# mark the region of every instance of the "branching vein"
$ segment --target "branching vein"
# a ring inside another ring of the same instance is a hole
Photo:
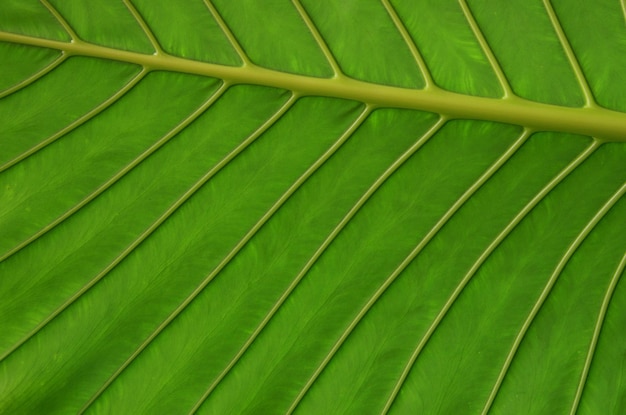
[[[515,96],[515,95],[511,88],[505,75],[492,50],[484,36],[471,11],[465,0],[459,0],[459,3],[468,23],[474,34],[497,78],[504,92],[503,98],[509,98]]]
[[[456,300],[475,274],[485,261],[539,202],[597,149],[600,145],[599,141],[594,141],[590,146],[571,162],[527,203],[522,209],[506,226],[482,253],[463,277],[427,330],[420,340],[410,357],[393,389],[382,413],[386,414],[391,407],[416,361],[419,355],[426,345],[433,334]]]
[[[594,99],[593,94],[580,65],[570,44],[565,34],[553,7],[550,0],[542,0],[556,34],[568,60],[574,72],[576,78],[583,93],[585,100],[585,107],[593,107],[597,105]]]
[[[37,152],[85,123],[112,105],[138,83],[146,74],[147,70],[143,69],[119,90],[111,96],[87,113],[69,124],[65,127],[12,159],[0,166],[0,172],[7,170],[7,169]],[[0,257],[0,262],[15,252],[12,251]]]
[[[570,245],[565,253],[560,260],[540,295],[523,324],[515,339],[483,410],[481,415],[486,415],[495,399],[498,392],[518,349],[528,330],[551,291],[566,265],[570,259],[588,235],[612,207],[621,197],[626,191],[626,184],[623,184],[601,208],[585,226]]]
[[[40,0],[43,5],[47,8],[54,17],[61,25],[65,30],[70,37],[72,42],[77,42],[80,40],[78,36],[73,29],[69,24],[57,10],[46,0]]]
[[[303,183],[329,158],[337,151],[350,136],[352,129],[348,133],[344,134],[297,179],[289,188],[244,236],[226,256],[222,260],[213,271],[202,280],[202,281],[192,292],[144,341],[115,372],[86,404],[81,411],[82,414],[137,357],[163,330],[183,312],[186,308],[226,266],[240,251],[247,243],[280,208]],[[285,112],[280,110],[274,117],[263,125],[263,131],[268,128]],[[281,109],[288,109],[297,97],[293,94],[291,98]],[[362,120],[363,114],[357,119]]]
[[[65,52],[62,52],[60,56],[44,67],[32,75],[0,93],[0,99],[1,99],[25,87],[38,80],[53,70],[66,60],[68,56]],[[1,167],[0,171],[2,171]]]
[[[585,386],[591,364],[592,364],[597,344],[611,299],[618,282],[626,267],[626,254],[625,254],[618,265],[616,270],[611,279],[603,299],[598,316],[583,368],[572,406],[570,411],[570,415],[576,415],[578,408]]]
[[[425,81],[425,89],[435,88],[435,84],[432,78],[430,71],[416,45],[396,11],[392,4],[387,0],[381,0],[384,7],[391,18],[395,26],[403,39],[415,61]]]
[[[273,125],[279,119],[288,111],[296,100],[296,96],[292,95],[272,116],[251,134],[217,164],[206,173],[197,181],[180,197],[147,229],[130,245],[108,266],[74,297],[78,298],[81,295],[106,275],[141,243],[149,236],[201,188],[205,184],[259,137]],[[142,344],[109,378],[82,408],[81,413],[85,411],[110,385],[132,362],[148,345],[174,318],[173,317],[166,319]],[[220,98],[216,95],[214,101]]]
[[[498,170],[517,150],[526,140],[531,132],[525,130],[520,137],[476,180],[453,204],[394,271],[390,274],[359,311],[327,354],[303,388],[297,398],[292,405],[293,410],[301,400],[354,329],[372,307],[378,301],[388,288],[415,258],[466,201],[485,183],[495,174]]]
[[[92,192],[86,196],[79,202],[47,225],[0,257],[0,262],[11,256],[48,232],[75,213],[96,197],[105,191],[125,175],[181,131],[198,117],[204,109],[204,104],[201,106],[143,152],[127,165]],[[210,98],[207,102],[213,102]],[[219,91],[223,91],[222,87]]]
[[[330,49],[317,28],[304,8],[299,0],[291,0],[312,35],[334,73],[334,78],[342,78],[344,75],[340,67]]]
[[[366,106],[364,109],[348,128],[333,145],[329,150],[320,157],[285,193],[277,202],[251,230],[240,242],[235,248],[237,251],[226,257],[223,262],[209,277],[213,278],[243,246],[256,232],[295,191],[333,154],[347,141],[365,120],[371,112],[372,108]],[[224,378],[247,349],[265,325],[262,323],[249,338],[240,350],[197,401],[191,410],[190,414],[194,413],[198,410],[215,388]],[[273,309],[279,307],[275,306]]]
[[[244,66],[248,66],[252,65],[252,64],[247,55],[223,19],[218,11],[215,7],[210,0],[203,0],[205,5],[209,10],[218,25],[244,64]]]
[[[0,362],[4,360],[27,341],[35,335],[44,327],[72,304],[112,270],[116,266],[160,225],[200,187],[196,184],[180,198],[130,245],[123,251],[104,269],[77,292],[69,298],[42,321],[32,330],[0,356]],[[216,91],[199,107],[176,127],[161,139],[163,143],[173,136],[177,134],[189,125],[220,97],[229,86],[224,84]],[[212,173],[210,177],[218,170],[232,158],[230,154],[206,175]],[[80,208],[80,207],[67,211],[71,213],[62,216],[63,220]],[[61,221],[55,222],[47,227],[55,226]]]
[[[155,51],[156,56],[164,53],[162,48],[158,41],[146,22],[143,18],[139,12],[132,3],[131,0],[123,0],[125,5],[141,28],[145,35],[146,35]]]

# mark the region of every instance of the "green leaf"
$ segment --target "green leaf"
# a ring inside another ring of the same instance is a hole
[[[626,282],[620,280],[626,264],[626,6],[623,0],[458,0],[227,1],[189,0],[158,4],[147,0],[118,1],[4,0],[0,8],[0,412],[9,414],[140,413],[262,414],[407,413],[442,414],[626,414]]]

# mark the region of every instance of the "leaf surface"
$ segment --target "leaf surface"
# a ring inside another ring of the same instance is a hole
[[[622,279],[626,258],[626,8],[620,0],[410,1],[256,1],[189,0],[161,5],[142,0],[107,1],[7,0],[0,7],[0,308],[0,412],[13,414],[126,413],[276,414],[280,413],[575,414],[618,414],[626,411],[626,287]]]

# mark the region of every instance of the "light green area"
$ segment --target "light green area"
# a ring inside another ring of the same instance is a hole
[[[478,189],[423,249],[417,257],[398,277],[350,336],[302,403],[303,410],[318,407],[331,409],[333,403],[324,399],[332,391],[346,397],[341,406],[348,413],[358,414],[371,409],[380,411],[391,393],[408,360],[463,276],[497,235],[522,209],[565,165],[588,145],[588,140],[558,135],[537,134],[531,137],[488,182]],[[362,368],[357,374],[352,371],[351,367]],[[418,314],[421,318],[408,318]]]
[[[421,53],[429,68],[436,84],[445,89],[466,94],[493,97],[500,97],[504,94],[498,82],[465,17],[457,1],[449,0],[433,0],[416,2],[404,0],[391,1]]]
[[[106,0],[91,0],[87,2],[80,0],[51,0],[51,2],[63,16],[68,24],[81,40],[99,45],[144,53],[153,53],[154,49],[146,35],[137,24],[127,7],[121,1],[113,2]]]
[[[340,2],[328,1],[303,1],[303,4],[336,58],[343,72],[350,77],[375,83],[412,88],[422,88],[424,84],[423,78],[408,48],[381,3],[376,1],[347,0]]]
[[[79,57],[71,57],[53,71],[34,83],[4,98],[0,103],[0,145],[3,149],[0,155],[0,165],[3,165],[80,118],[108,98],[112,96],[126,83],[139,73],[140,68],[136,66],[112,61]],[[100,79],[99,83],[94,86],[93,77]],[[40,100],[33,101],[32,96],[42,96]]]
[[[4,254],[65,213],[75,205],[86,198],[128,165],[141,159],[145,152],[208,97],[215,84],[215,80],[161,72],[155,72],[124,96],[118,104],[46,148],[46,152],[39,152],[5,172],[0,178],[0,187],[6,190],[0,195],[0,232],[4,236],[0,242],[0,251]]]
[[[5,334],[0,341],[4,349],[17,342],[34,329],[34,323],[50,315],[62,304],[68,293],[74,293],[86,284],[130,245],[170,206],[182,197],[187,189],[202,178],[205,173],[215,167],[256,129],[258,124],[271,115],[285,99],[285,91],[248,86],[231,88],[217,103],[174,139],[123,178],[108,191],[71,217],[63,226],[58,226],[26,248],[0,264],[0,272],[11,269],[16,273],[32,276],[28,287],[18,280],[6,279],[0,281],[0,297],[11,297],[0,305],[2,319],[0,325],[5,328]],[[245,122],[234,119],[227,123],[215,122],[242,107],[248,107],[240,113]],[[57,248],[44,257],[32,255],[28,252],[46,251],[50,243]],[[23,297],[36,298],[38,307],[31,310],[28,302],[20,301]],[[263,105],[248,105],[259,100]],[[110,241],[104,247],[100,242],[104,240]],[[181,172],[180,165],[187,167]],[[41,153],[46,158],[47,150]]]
[[[514,92],[524,98],[536,101],[574,107],[582,106],[584,102],[580,88],[542,2],[538,0],[531,1],[519,0],[507,1],[507,7],[503,7],[497,0],[483,0],[479,1],[469,0],[468,3],[479,25],[496,56]]]
[[[583,1],[577,1],[573,7],[570,1],[554,0],[554,6],[560,18],[563,27],[582,67],[598,103],[608,108],[620,111],[626,111],[626,103],[623,98],[626,94],[626,73],[623,69],[626,65],[626,31],[624,27],[626,23],[626,6],[623,1],[602,0],[591,3]]]
[[[6,93],[13,86],[35,75],[62,55],[59,51],[32,47],[26,47],[10,43],[0,42],[0,54],[4,60],[0,70],[0,94]]]
[[[37,1],[9,0],[3,0],[1,5],[0,22],[0,30],[15,33],[38,37],[63,41],[69,41],[70,37],[59,22],[52,15],[47,8]]]
[[[125,398],[126,390],[115,385],[107,392],[112,398],[97,408],[104,413],[129,408],[135,411],[174,411],[178,406],[193,407],[199,396],[223,373],[224,368],[251,337],[250,333],[258,329],[262,321],[318,247],[372,183],[382,174],[384,169],[412,144],[434,121],[434,115],[403,111],[380,110],[373,113],[349,141],[302,186],[236,256],[223,271],[192,304],[176,323],[167,329],[123,375],[125,385],[135,385],[134,392],[138,398],[132,402]],[[138,380],[144,378],[146,369],[155,365],[161,367],[163,376],[152,378],[150,388],[144,388]],[[216,328],[211,333],[197,332],[190,336],[186,334],[196,325],[199,318]],[[387,136],[386,140],[378,139],[393,125],[402,125],[403,129]],[[174,355],[182,358],[180,370],[173,371],[166,369],[173,363]],[[220,303],[226,313],[206,313]],[[191,369],[207,363],[206,370],[201,372]],[[247,286],[243,292],[232,287]],[[181,343],[181,335],[188,339]],[[164,394],[168,397],[162,400],[160,394]]]
[[[165,52],[185,58],[228,65],[238,66],[242,63],[236,52],[229,43],[227,38],[214,19],[206,5],[201,1],[188,0],[173,2],[165,2],[158,7],[153,7],[153,2],[144,0],[134,0],[135,5],[154,33],[157,40]]]
[[[320,49],[295,8],[286,2],[278,0],[269,0],[261,2],[253,0],[246,0],[235,2],[228,0],[220,0],[212,2],[251,61],[257,65],[286,72],[308,75],[318,77],[330,77],[332,72]]]
[[[425,1],[265,2],[194,1],[158,6],[148,1],[44,1],[0,3],[0,414],[207,413],[392,414],[607,414],[624,412],[626,221],[626,95],[622,85],[625,11],[617,1],[580,2],[548,1]],[[62,54],[58,66],[44,69]]]

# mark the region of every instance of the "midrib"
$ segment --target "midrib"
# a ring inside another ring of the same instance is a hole
[[[500,99],[471,96],[447,91],[434,87],[421,90],[408,89],[365,82],[345,77],[329,78],[318,78],[281,72],[250,65],[235,67],[195,61],[164,54],[144,54],[105,47],[81,41],[71,43],[32,37],[0,31],[0,41],[15,43],[61,50],[68,54],[114,60],[140,65],[152,70],[163,70],[219,78],[230,84],[249,84],[269,86],[293,91],[300,95],[336,97],[364,102],[376,107],[404,108],[434,112],[452,118],[487,120],[520,125],[535,131],[558,131],[592,136],[604,141],[615,141],[626,142],[626,114],[598,107],[575,108],[539,103],[516,97]]]

